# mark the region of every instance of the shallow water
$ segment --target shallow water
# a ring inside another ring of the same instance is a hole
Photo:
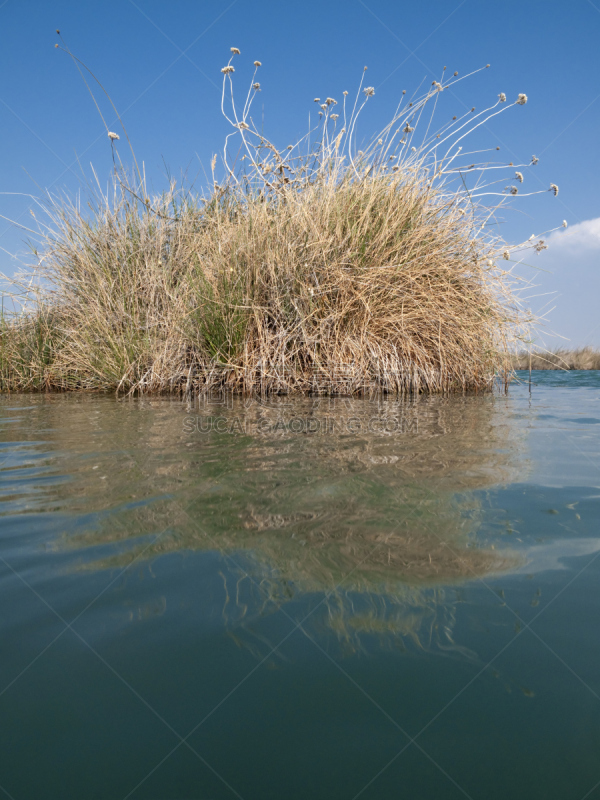
[[[67,798],[261,798],[567,798],[600,797],[600,378],[596,372],[537,372],[529,395],[526,373],[507,395],[411,400],[276,400],[252,404],[219,396],[195,405],[167,399],[116,400],[112,397],[6,396],[0,399],[0,793],[17,800]]]

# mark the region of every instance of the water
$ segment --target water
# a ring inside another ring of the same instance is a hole
[[[531,398],[526,384],[512,387],[509,395],[406,401],[283,400],[246,404],[223,397],[192,406],[170,399],[117,400],[107,397],[3,396],[0,408],[0,793],[15,800],[66,798],[180,800],[294,798],[600,798],[600,377],[595,373],[535,373]]]

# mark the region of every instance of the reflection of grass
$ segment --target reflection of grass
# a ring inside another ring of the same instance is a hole
[[[440,590],[434,591],[413,590],[392,597],[379,595],[363,595],[358,606],[351,595],[339,595],[327,603],[327,628],[335,633],[346,649],[351,652],[364,649],[366,640],[374,638],[381,642],[387,642],[397,648],[406,649],[405,641],[420,649],[434,649],[457,653],[472,659],[475,654],[454,642],[453,631],[455,616],[455,607]]]
[[[472,658],[474,654],[454,641],[453,635],[456,607],[454,592],[450,593],[441,588],[409,586],[397,584],[392,592],[347,590],[341,586],[324,593],[320,591],[310,595],[308,617],[305,604],[296,617],[303,632],[309,635],[334,635],[345,653],[368,652],[372,644],[403,651],[411,647],[426,650],[436,650]],[[258,658],[266,656],[255,636],[256,619],[274,612],[298,596],[297,586],[280,579],[276,581],[266,565],[257,565],[253,570],[244,559],[244,566],[249,568],[253,577],[247,577],[240,568],[229,578],[221,572],[224,584],[225,598],[222,614],[237,644],[253,651]],[[293,607],[288,605],[288,612],[295,614]]]
[[[459,508],[448,495],[425,492],[415,487],[405,487],[395,501],[386,493],[388,516],[377,514],[378,495],[363,495],[364,518],[349,525],[346,519],[320,521],[318,515],[309,522],[290,516],[286,525],[281,525],[279,516],[273,517],[250,510],[244,521],[245,531],[234,528],[219,540],[220,546],[230,550],[251,550],[257,558],[275,567],[277,578],[293,583],[302,591],[330,591],[340,584],[359,592],[393,592],[400,584],[409,585],[447,584],[505,568],[513,560],[493,550],[484,550],[471,545],[470,536],[473,527],[461,512],[477,512],[477,504],[472,500],[470,508]],[[350,491],[346,502],[351,506]],[[369,517],[377,518],[375,525]]]
[[[433,532],[417,522],[410,533],[393,535],[388,537],[361,535],[360,529],[353,537],[340,535],[310,536],[300,541],[282,536],[261,537],[259,541],[231,541],[232,547],[251,548],[252,559],[239,562],[241,552],[235,548],[232,554],[237,564],[241,563],[258,589],[255,593],[259,607],[276,609],[296,597],[311,594],[324,597],[324,610],[308,623],[308,628],[323,628],[334,633],[347,653],[362,650],[370,640],[397,644],[406,641],[421,649],[431,649],[473,655],[455,642],[453,637],[454,607],[443,587],[509,568],[517,561],[512,555],[474,547],[465,547],[465,535],[455,537],[435,513],[430,513],[429,523]],[[449,542],[444,545],[439,536],[441,527]],[[452,522],[448,514],[445,522]]]
[[[514,441],[510,431],[498,425],[493,398],[428,398],[416,403],[384,404],[385,413],[411,414],[418,422],[418,434],[378,436],[363,428],[359,436],[231,436],[212,433],[187,437],[181,435],[182,407],[174,402],[131,403],[134,421],[121,422],[117,405],[107,404],[103,424],[111,430],[111,442],[118,441],[134,455],[121,462],[110,451],[97,457],[99,472],[78,467],[82,490],[69,489],[82,512],[108,505],[114,512],[90,517],[97,523],[69,540],[69,546],[82,547],[144,537],[150,531],[171,531],[145,552],[147,557],[173,550],[219,549],[228,553],[245,550],[271,566],[280,579],[292,582],[303,591],[327,591],[349,575],[345,585],[359,591],[390,591],[399,584],[448,583],[502,568],[507,561],[499,552],[479,548],[473,538],[479,514],[478,502],[471,492],[511,478]],[[378,412],[378,405],[357,401],[334,410],[337,419],[369,417]],[[240,404],[232,409],[218,408],[218,413],[252,419],[281,411],[266,407],[246,409]],[[134,499],[124,488],[137,462],[142,465]],[[138,544],[109,563],[124,563],[148,543],[140,538]],[[318,416],[324,412],[297,402],[289,413]],[[85,416],[87,404],[71,405],[71,411]],[[137,429],[144,432],[141,439],[134,440]]]
[[[442,636],[435,610],[440,603],[439,587],[500,571],[514,562],[509,553],[481,546],[476,537],[481,511],[476,491],[514,478],[515,432],[504,424],[494,397],[429,397],[406,403],[383,403],[383,413],[411,414],[418,420],[418,434],[376,435],[364,427],[354,436],[183,434],[183,422],[190,413],[183,404],[165,399],[117,402],[107,398],[89,399],[73,396],[37,400],[39,410],[28,421],[42,429],[62,456],[55,463],[72,479],[66,484],[47,484],[42,504],[79,516],[76,532],[62,538],[61,547],[78,553],[80,569],[118,568],[178,551],[221,551],[234,573],[243,564],[255,593],[244,602],[258,610],[267,598],[275,608],[300,595],[328,595],[325,623],[347,642],[369,636],[405,635],[415,626],[428,630],[436,641]],[[357,419],[379,413],[379,407],[362,399],[326,412],[307,403],[295,402],[289,413],[304,416],[328,413]],[[251,421],[282,409],[239,405],[205,411]],[[229,586],[228,617],[235,620],[236,590]],[[444,632],[445,646],[453,646]]]

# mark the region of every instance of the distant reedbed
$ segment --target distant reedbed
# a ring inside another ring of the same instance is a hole
[[[233,100],[234,49],[223,74],[223,111],[232,126],[218,169],[215,156],[209,188],[200,196],[173,184],[162,195],[151,196],[132,149],[132,166],[126,169],[118,153],[118,135],[107,129],[115,167],[109,192],[97,180],[82,201],[47,196],[36,232],[35,263],[14,282],[15,309],[1,315],[0,378],[3,390],[101,390],[162,393],[203,392],[221,388],[248,394],[283,393],[442,392],[490,390],[495,379],[509,380],[515,348],[524,340],[531,317],[520,305],[512,269],[526,251],[545,249],[544,239],[507,246],[491,226],[505,201],[522,196],[523,168],[535,165],[496,162],[498,148],[466,152],[463,139],[507,108],[527,103],[525,94],[508,104],[503,93],[485,110],[468,109],[432,131],[432,116],[441,94],[462,78],[455,73],[408,100],[405,93],[389,124],[361,151],[355,145],[357,118],[375,90],[361,84],[354,100],[315,99],[317,123],[298,143],[279,149],[259,132],[252,119],[252,102],[259,90],[257,61],[242,109]],[[507,185],[506,169],[515,185]]]
[[[515,356],[513,365],[516,370],[528,370],[531,365],[531,370],[600,370],[600,351],[590,346],[586,346],[578,349],[558,348],[551,351],[541,350],[531,353],[522,352]]]

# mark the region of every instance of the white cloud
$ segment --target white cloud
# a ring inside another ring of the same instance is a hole
[[[578,223],[550,234],[545,240],[549,248],[537,256],[530,256],[526,261],[540,270],[533,273],[522,269],[521,273],[537,286],[530,294],[539,296],[529,302],[534,311],[547,313],[545,325],[539,329],[538,342],[547,347],[579,347],[589,344],[600,348],[600,217]]]
[[[571,255],[587,251],[600,250],[600,217],[598,218],[584,221],[576,224],[566,229],[562,229],[551,234],[548,238],[548,242],[549,248],[558,250],[562,253],[566,252]]]

